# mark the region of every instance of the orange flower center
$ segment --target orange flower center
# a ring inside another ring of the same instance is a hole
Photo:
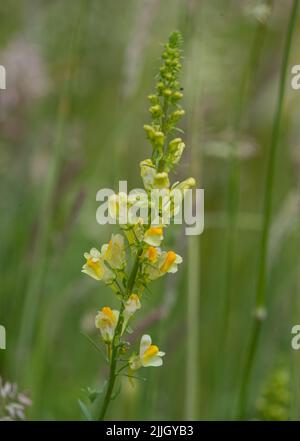
[[[157,249],[154,247],[150,246],[148,249],[148,257],[151,262],[155,262],[157,259]]]
[[[102,311],[102,313],[106,315],[109,320],[114,323],[115,322],[115,318],[113,312],[110,307],[103,307],[101,311]]]
[[[160,227],[150,227],[148,231],[149,234],[152,235],[156,235],[161,236],[162,234],[163,229]]]
[[[144,359],[148,359],[154,356],[159,352],[159,348],[155,345],[150,345],[148,349],[145,352],[143,356]]]

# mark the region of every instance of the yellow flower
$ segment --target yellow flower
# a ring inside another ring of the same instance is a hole
[[[144,264],[144,273],[150,280],[154,280],[162,276],[166,273],[174,273],[178,270],[177,266],[183,261],[182,257],[177,254],[173,251],[161,252],[159,248],[149,247],[145,255],[147,259]],[[149,251],[150,248],[152,249]]]
[[[157,248],[153,247],[154,246],[149,246],[149,247],[146,252],[146,256],[150,262],[155,263],[157,260],[157,255],[158,253]]]
[[[84,258],[85,256],[86,262],[82,268],[82,272],[97,280],[102,280],[106,283],[110,283],[114,280],[115,276],[113,272],[105,265],[103,258],[100,252],[96,248],[92,248],[89,253],[84,253]]]
[[[119,316],[119,311],[115,310],[113,310],[109,307],[103,307],[98,313],[95,319],[95,325],[100,331],[104,342],[109,343],[113,340],[114,333],[116,328]]]
[[[121,221],[125,219],[127,215],[127,194],[123,192],[118,193],[120,194],[115,194],[109,197],[108,202],[108,207],[109,215],[110,215],[112,219]]]
[[[153,187],[159,189],[167,189],[170,187],[169,176],[168,178],[168,173],[164,172],[159,173],[155,174],[153,183]]]
[[[172,186],[172,190],[180,190],[184,195],[185,190],[191,189],[195,187],[196,186],[196,182],[194,178],[191,177],[181,182],[177,182]]]
[[[162,265],[160,268],[161,272],[164,273],[168,272],[169,273],[173,273],[177,272],[177,265],[181,263],[182,263],[182,257],[178,255],[173,251],[169,251],[166,253],[162,253],[164,256],[164,260]]]
[[[128,322],[129,320],[135,312],[141,308],[141,305],[140,300],[137,294],[131,294],[127,301],[125,303],[124,317],[124,321],[122,331],[122,335],[125,330]]]
[[[144,239],[144,243],[145,241],[148,245],[156,247],[160,245],[160,244],[163,239],[163,228],[161,227],[151,227],[145,232]]]
[[[185,144],[183,143],[181,138],[174,138],[169,144],[168,149],[168,153],[167,158],[173,165],[178,163],[180,161],[183,151],[185,147]]]
[[[151,160],[152,159],[146,159],[140,163],[141,172],[141,176],[146,190],[150,190],[153,186],[155,176],[157,172]]]
[[[118,234],[112,234],[111,239],[108,244],[104,244],[101,249],[101,254],[106,262],[114,269],[123,269],[126,263],[126,257],[125,252],[124,239],[122,235]]]
[[[157,367],[162,365],[163,363],[162,357],[166,354],[158,349],[157,345],[152,345],[152,341],[150,335],[143,335],[141,339],[139,355],[132,356],[129,360],[129,363],[131,370],[136,370],[142,367],[147,367],[152,366]]]

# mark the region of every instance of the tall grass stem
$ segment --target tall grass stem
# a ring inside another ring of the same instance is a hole
[[[265,186],[264,205],[264,213],[262,233],[259,254],[259,269],[257,283],[254,321],[246,354],[245,364],[239,393],[238,406],[238,419],[244,419],[246,410],[248,395],[249,385],[256,354],[263,321],[266,315],[266,287],[268,247],[269,243],[274,185],[276,159],[279,142],[285,92],[287,76],[289,56],[296,24],[297,13],[299,1],[294,0],[291,9],[287,31],[281,67],[278,96],[273,125],[269,153]]]

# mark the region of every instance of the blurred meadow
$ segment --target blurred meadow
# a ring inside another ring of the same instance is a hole
[[[184,39],[183,82],[185,115],[182,125],[187,150],[173,180],[194,175],[198,188],[205,189],[205,229],[201,236],[185,236],[182,227],[171,228],[167,236],[169,246],[176,246],[185,260],[176,275],[154,283],[149,296],[135,320],[139,336],[146,328],[167,354],[162,369],[145,369],[146,382],[133,387],[124,379],[121,393],[109,411],[108,418],[133,420],[238,419],[238,403],[253,320],[264,223],[264,195],[270,182],[266,180],[283,57],[293,1],[185,0],[83,0],[63,1],[12,0],[0,3],[0,63],[7,71],[7,90],[0,90],[0,172],[1,176],[0,267],[0,324],[7,328],[7,350],[0,350],[0,375],[28,393],[33,403],[27,414],[29,420],[82,420],[77,401],[85,387],[102,385],[107,373],[103,361],[80,332],[99,338],[93,323],[96,311],[107,302],[113,304],[114,298],[107,288],[82,274],[83,252],[106,241],[116,227],[96,224],[96,192],[102,188],[118,188],[118,180],[128,180],[128,187],[137,188],[141,185],[139,162],[151,154],[142,126],[149,121],[147,95],[153,91],[162,45],[174,29],[180,29]],[[300,322],[300,257],[299,253],[300,163],[300,92],[291,88],[291,67],[300,63],[300,18],[298,14],[289,57],[272,187],[272,211],[267,248],[265,289],[267,316],[262,326],[251,371],[244,419],[300,419],[300,353],[291,349],[291,327]]]

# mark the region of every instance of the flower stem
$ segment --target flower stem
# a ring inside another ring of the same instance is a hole
[[[99,418],[100,421],[104,420],[113,392],[115,383],[118,373],[117,368],[119,351],[120,347],[120,341],[124,320],[124,313],[125,305],[123,301],[122,301],[120,309],[119,316],[117,324],[111,346],[110,370],[108,384],[103,404]],[[127,290],[128,296],[131,294],[133,289],[138,272],[140,263],[140,257],[142,253],[143,249],[140,249],[138,252],[130,274],[128,281]]]
[[[239,395],[238,406],[238,418],[244,420],[247,403],[249,384],[256,353],[266,306],[266,290],[267,256],[270,232],[272,208],[272,199],[274,187],[274,180],[276,160],[276,156],[278,148],[280,131],[287,74],[288,62],[291,46],[293,34],[295,30],[297,12],[299,1],[294,0],[292,7],[287,32],[281,68],[279,88],[277,104],[273,125],[266,179],[264,205],[264,218],[260,248],[259,265],[259,270],[256,294],[255,315],[255,319],[249,342]]]
[[[101,421],[103,420],[107,411],[109,403],[110,403],[117,375],[117,360],[119,352],[119,344],[123,325],[124,319],[124,315],[123,315],[125,307],[123,301],[120,310],[119,317],[112,343],[112,348],[110,366],[110,370],[108,384],[103,404],[99,419]]]

